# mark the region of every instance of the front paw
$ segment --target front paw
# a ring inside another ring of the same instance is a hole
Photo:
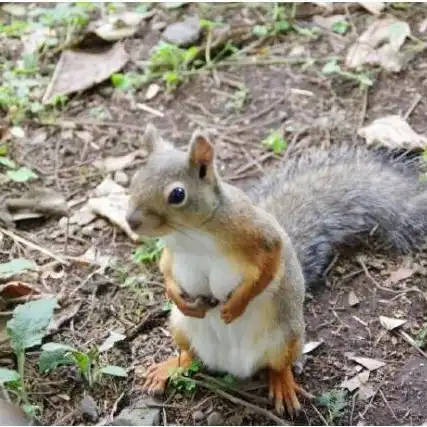
[[[227,324],[231,323],[232,322],[236,319],[241,316],[241,315],[244,311],[246,306],[243,302],[244,301],[236,301],[232,299],[230,299],[223,305],[220,311],[221,317],[223,321]]]

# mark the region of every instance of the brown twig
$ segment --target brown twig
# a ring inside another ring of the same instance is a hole
[[[8,236],[14,240],[34,250],[36,250],[56,260],[62,264],[67,266],[71,264],[67,260],[60,256],[55,254],[47,249],[40,246],[16,234],[9,230],[0,227],[0,232]]]
[[[406,112],[403,117],[403,118],[406,122],[410,116],[417,106],[421,100],[422,98],[422,94],[421,96],[418,92],[410,106]]]
[[[230,394],[207,382],[193,379],[196,384],[215,393],[219,396],[224,398],[235,404],[243,406],[251,410],[256,413],[260,414],[275,422],[278,425],[286,426],[290,426],[292,424],[287,423],[282,419],[277,416],[268,410],[243,400]]]
[[[390,412],[392,416],[396,421],[400,421],[396,416],[388,401],[385,396],[382,390],[380,389],[379,388],[379,393],[381,396],[383,400]]]

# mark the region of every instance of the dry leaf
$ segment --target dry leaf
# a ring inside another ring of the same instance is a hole
[[[62,95],[66,95],[77,92],[83,91],[100,83],[107,79],[113,74],[121,70],[127,62],[129,58],[124,48],[122,43],[117,43],[99,50],[95,53],[79,50],[71,50],[63,51],[57,65],[51,81],[47,89],[42,102],[46,104],[57,96]]]
[[[359,37],[354,45],[349,48],[346,59],[346,66],[350,68],[357,68],[366,63],[375,65],[376,64],[380,65],[387,70],[396,72],[402,69],[407,59],[407,55],[400,54],[399,50],[407,38],[411,33],[409,25],[405,21],[400,21],[394,18],[385,18],[376,21]]]
[[[350,291],[348,297],[348,302],[350,306],[354,306],[358,304],[359,304],[360,300],[357,296],[354,291]]]
[[[100,251],[95,247],[91,247],[82,255],[79,258],[84,260],[93,265],[97,265],[104,269],[108,267],[112,260],[112,257],[108,255],[102,255]]]
[[[427,29],[427,18],[423,20],[419,25],[418,29],[420,33],[424,33]]]
[[[46,336],[54,333],[60,329],[62,325],[70,320],[79,312],[82,302],[79,302],[68,306],[64,308],[61,308],[55,312],[48,326]]]
[[[366,140],[367,145],[379,144],[391,149],[424,150],[427,146],[427,137],[417,134],[401,116],[397,115],[389,115],[375,120],[370,124],[358,130],[358,135]]]
[[[407,322],[407,320],[401,319],[391,318],[383,316],[379,316],[379,319],[382,326],[389,331],[401,326]]]
[[[366,370],[362,372],[351,378],[352,379],[344,380],[340,385],[340,387],[343,388],[347,389],[351,392],[352,392],[360,387],[368,381],[370,373],[369,370]]]
[[[106,173],[114,172],[125,169],[133,165],[134,162],[137,157],[144,157],[148,154],[146,150],[141,149],[129,154],[117,157],[108,157],[102,160],[98,160],[92,163],[94,166],[99,169]]]
[[[126,336],[119,332],[111,331],[110,334],[105,341],[101,344],[99,348],[99,352],[104,352],[114,347],[115,343],[123,340],[126,339]]]
[[[4,284],[0,284],[0,297],[8,299],[13,298],[17,298],[32,295],[40,295],[40,291],[34,286],[28,283],[20,281],[14,281]]]
[[[104,217],[120,228],[135,242],[139,241],[139,236],[131,230],[129,225],[126,220],[126,214],[129,198],[124,188],[109,178],[106,178],[94,191],[95,196],[88,201],[88,206],[92,213]]]
[[[371,385],[367,384],[361,384],[361,385],[359,388],[358,399],[364,401],[370,399],[375,393],[375,391]]]
[[[322,341],[310,341],[312,342],[305,343],[304,346],[302,353],[303,354],[307,354],[313,351],[314,350],[324,342]]]
[[[381,2],[358,2],[359,4],[360,5],[372,14],[375,15],[379,15],[385,6],[385,3]]]
[[[401,267],[400,268],[390,274],[390,278],[389,279],[390,283],[395,284],[412,276],[415,272],[415,270],[409,268]]]
[[[345,15],[333,15],[328,17],[324,17],[319,15],[317,15],[313,17],[313,23],[320,27],[325,29],[328,30],[332,30],[335,24],[339,22],[346,21],[346,18],[347,19]]]
[[[382,367],[386,364],[385,363],[381,361],[369,358],[361,357],[350,356],[349,358],[357,363],[361,365],[370,371],[373,371]]]

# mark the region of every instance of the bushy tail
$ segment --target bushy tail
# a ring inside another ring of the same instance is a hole
[[[291,238],[303,268],[307,286],[323,280],[323,274],[338,250],[345,248],[358,248],[366,239],[374,237],[379,244],[393,248],[401,253],[407,253],[422,244],[427,233],[427,184],[420,176],[423,169],[423,161],[419,156],[399,155],[381,150],[372,150],[362,147],[344,145],[330,151],[314,148],[306,151],[299,157],[289,160],[279,172],[267,178],[251,195],[259,205],[276,216]]]

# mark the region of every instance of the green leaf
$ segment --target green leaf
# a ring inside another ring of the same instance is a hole
[[[199,23],[202,29],[203,28],[212,28],[224,26],[224,23],[220,22],[213,21],[202,19],[200,19]]]
[[[255,25],[252,30],[253,34],[257,36],[262,37],[266,36],[268,34],[268,30],[267,26],[263,25]]]
[[[0,384],[4,384],[5,383],[18,381],[20,380],[20,376],[18,372],[14,370],[3,368],[0,367]]]
[[[271,132],[269,136],[263,141],[264,145],[271,149],[272,149],[275,154],[280,154],[286,149],[287,145],[287,141],[283,139],[283,138],[280,133],[276,131],[277,132]]]
[[[8,154],[9,149],[7,144],[3,144],[1,145],[0,146],[0,156],[5,156]],[[0,158],[1,160],[1,157]]]
[[[29,260],[17,258],[6,263],[0,264],[0,279],[5,279],[22,272],[28,270],[34,270],[38,267],[34,262]]]
[[[164,243],[160,240],[154,240],[152,239],[145,242],[135,250],[133,254],[133,258],[134,262],[138,263],[153,262],[158,259],[164,247]]]
[[[288,21],[284,20],[276,23],[275,24],[274,29],[276,34],[283,33],[284,33],[290,30],[291,28],[291,26]]]
[[[0,157],[0,164],[6,167],[11,169],[15,169],[17,167],[16,163],[12,160],[6,157]]]
[[[370,77],[364,74],[359,74],[358,77],[360,83],[365,86],[369,86],[367,87],[373,86],[374,82]]]
[[[396,22],[392,24],[391,24],[388,29],[389,35],[389,39],[391,44],[398,43],[400,46],[400,42],[402,39],[404,40],[406,36],[410,35],[410,29],[409,25],[405,22]]]
[[[346,21],[338,21],[332,25],[332,31],[339,34],[344,34],[347,32],[349,25],[350,24]]]
[[[103,366],[99,371],[104,374],[113,376],[126,377],[127,377],[127,373],[126,370],[121,367],[113,365],[106,365],[108,366]]]
[[[7,332],[10,337],[12,346],[16,353],[21,353],[26,349],[40,344],[53,315],[54,308],[56,305],[56,298],[51,298],[47,299],[41,299],[25,303],[16,307],[13,313],[13,317],[7,323]]]
[[[66,355],[68,351],[63,349],[59,349],[54,351],[44,351],[41,353],[38,361],[38,365],[41,372],[46,373],[51,371],[55,369],[59,366],[73,364],[72,360],[68,357]]]
[[[72,359],[75,363],[77,366],[79,370],[83,375],[87,375],[90,371],[91,361],[90,357],[86,354],[82,352],[78,351],[73,351],[72,355]]]
[[[334,74],[340,72],[341,70],[340,66],[339,65],[336,61],[337,60],[332,60],[327,63],[324,66],[322,70],[322,73],[326,75]]]
[[[111,75],[111,80],[114,87],[119,89],[126,90],[130,88],[132,84],[131,81],[130,77],[124,74],[118,73]]]
[[[26,167],[20,167],[19,169],[15,170],[11,170],[7,171],[7,175],[10,180],[17,182],[24,182],[28,181],[32,179],[36,179],[37,175],[30,169]]]
[[[183,58],[185,62],[189,61],[195,57],[199,51],[199,50],[196,46],[192,46],[185,51]]]

